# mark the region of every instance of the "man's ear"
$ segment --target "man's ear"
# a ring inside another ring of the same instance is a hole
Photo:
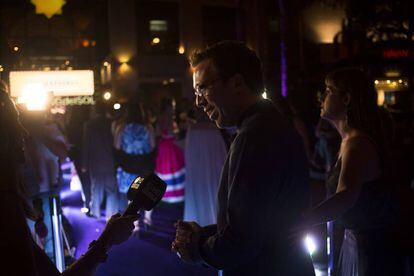
[[[343,99],[343,102],[345,106],[349,106],[351,98],[351,95],[348,93],[346,93]]]
[[[235,90],[238,93],[243,90],[244,90],[245,86],[246,86],[244,78],[241,74],[238,73],[229,79],[230,83],[230,84]]]

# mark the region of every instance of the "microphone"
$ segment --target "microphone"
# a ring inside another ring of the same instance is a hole
[[[123,216],[132,215],[137,214],[140,209],[148,211],[152,210],[159,202],[162,198],[166,190],[167,186],[165,182],[161,179],[154,173],[149,173],[142,176],[138,176],[131,184],[127,193],[127,197],[130,202],[123,214]]]

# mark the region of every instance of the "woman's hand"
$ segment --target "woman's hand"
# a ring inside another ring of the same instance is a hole
[[[113,215],[107,223],[106,227],[101,235],[98,240],[104,244],[105,244],[107,249],[108,249],[113,245],[119,244],[123,242],[129,238],[134,227],[133,222],[139,219],[139,215],[137,214],[135,215],[123,216],[122,217],[120,213],[116,213],[118,214]]]

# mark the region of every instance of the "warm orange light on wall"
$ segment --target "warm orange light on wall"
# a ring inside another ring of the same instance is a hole
[[[81,40],[83,41],[81,42],[83,47],[89,47],[90,43],[90,41],[86,39],[83,39],[85,40]]]
[[[130,56],[126,54],[120,54],[118,57],[118,61],[121,63],[128,63],[130,59]]]

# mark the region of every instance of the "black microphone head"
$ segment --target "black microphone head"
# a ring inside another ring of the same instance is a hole
[[[154,173],[150,173],[143,176],[139,176],[132,182],[128,191],[127,196],[128,200],[133,201],[138,208],[142,208],[148,211],[154,208],[159,202],[162,198],[166,190],[167,184]]]

